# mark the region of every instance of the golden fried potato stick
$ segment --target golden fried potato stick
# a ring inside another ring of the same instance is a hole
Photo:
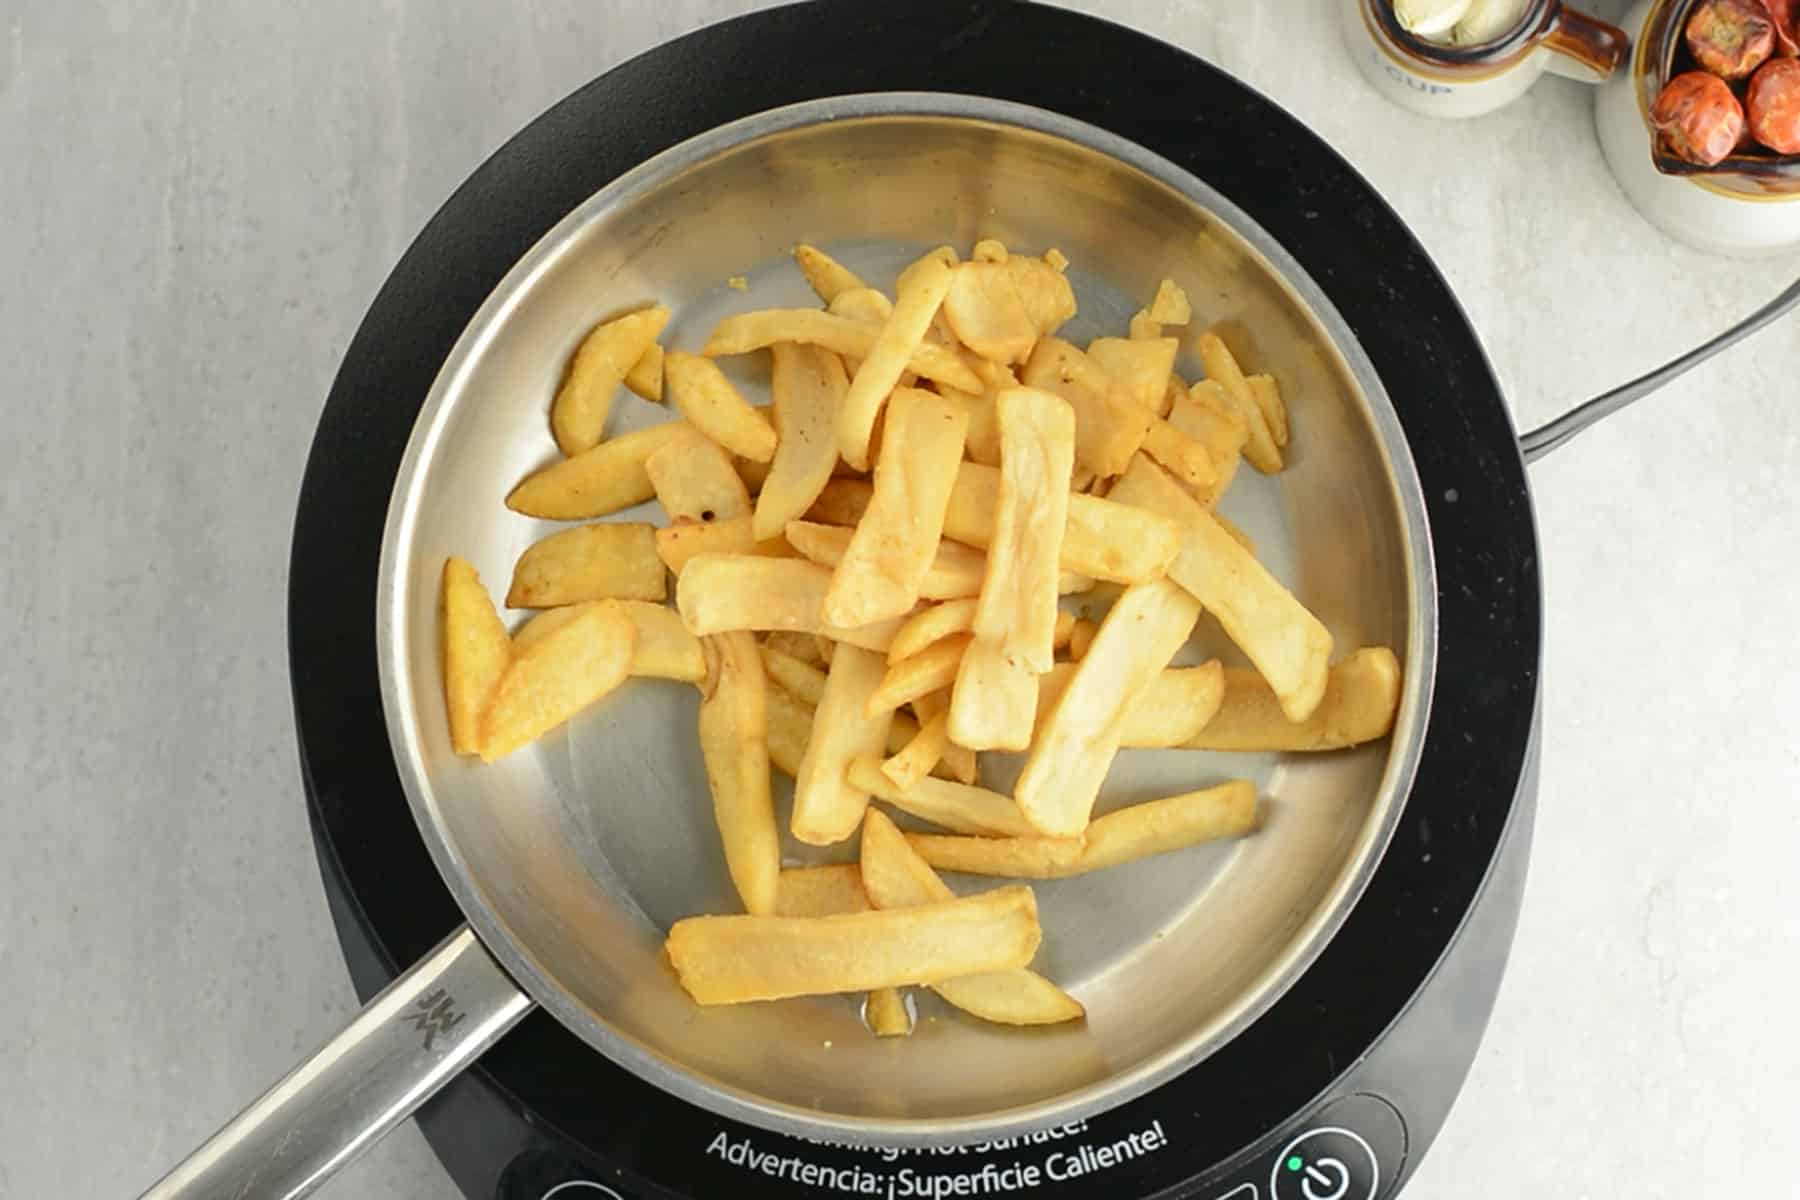
[[[1175,523],[1139,508],[1119,504],[1107,499],[1077,494],[1070,496],[1061,559],[1064,570],[1096,579],[1128,584],[1161,578],[1180,547],[1180,533]],[[967,462],[960,465],[945,514],[944,537],[985,550],[992,541],[1000,487],[1000,470]]]
[[[768,417],[748,402],[711,358],[678,351],[667,351],[664,362],[665,389],[672,404],[693,427],[731,453],[756,462],[771,462],[776,452],[778,437]]]
[[[1283,458],[1268,421],[1235,357],[1215,333],[1203,333],[1196,341],[1195,347],[1209,378],[1219,383],[1234,412],[1244,421],[1248,436],[1243,452],[1245,459],[1262,473],[1277,473],[1283,469]]]
[[[1255,829],[1257,821],[1256,792],[1250,781],[1235,780],[1219,786],[1129,806],[1094,819],[1081,838],[1026,837],[1002,838],[908,834],[905,839],[921,859],[936,869],[1017,879],[1059,879],[1087,873],[1208,842],[1243,835]],[[865,831],[864,870],[865,885],[870,878]]]
[[[833,655],[824,690],[814,712],[812,731],[796,780],[790,827],[795,839],[812,845],[830,845],[853,835],[867,806],[868,791],[851,783],[846,771],[851,761],[861,756],[881,754],[886,745],[893,709],[871,714],[866,712],[867,700],[881,680],[885,660],[880,654],[851,645],[840,645]]]
[[[440,649],[452,750],[460,755],[479,753],[481,717],[509,663],[512,651],[507,632],[474,566],[462,558],[447,558],[442,575],[440,609],[441,634]]]
[[[1202,603],[1273,688],[1290,720],[1303,722],[1317,706],[1325,689],[1333,641],[1323,624],[1197,502],[1156,465],[1141,455],[1113,488],[1112,497],[1179,520],[1187,534],[1183,549],[1171,566],[1169,576]]]
[[[1130,708],[1186,641],[1199,616],[1200,604],[1188,592],[1166,579],[1130,587],[1110,609],[1087,656],[1083,658],[1039,730],[1013,792],[1017,804],[1039,833],[1056,837],[1074,837],[1084,830],[1100,787],[1118,749]]]
[[[587,520],[606,516],[651,499],[656,493],[644,465],[650,456],[672,441],[695,432],[684,422],[674,421],[611,438],[578,455],[559,461],[532,474],[513,489],[505,501],[507,508],[526,516],[555,520]]]
[[[881,336],[883,329],[852,318],[814,309],[784,309],[749,312],[724,318],[713,331],[701,352],[711,358],[747,353],[783,342],[814,344],[835,352],[847,361],[865,362]],[[968,391],[981,391],[982,379],[951,348],[921,340],[903,366],[923,378]]]
[[[777,909],[781,848],[770,784],[765,681],[756,643],[748,632],[733,632],[705,638],[701,643],[707,670],[700,686],[698,736],[728,871],[747,913],[770,914]]]
[[[1121,749],[1147,749],[1189,747],[1219,711],[1226,689],[1226,673],[1217,659],[1198,666],[1164,669],[1148,684],[1127,712],[1120,734]],[[1037,720],[1041,726],[1076,670],[1076,663],[1060,663],[1040,679]]]
[[[1215,715],[1184,743],[1188,748],[1231,751],[1324,751],[1340,749],[1379,739],[1392,731],[1399,704],[1403,673],[1395,653],[1385,645],[1358,649],[1330,668],[1324,694],[1316,709],[1303,721],[1290,721],[1267,682],[1256,671],[1231,667],[1223,671],[1222,698]]]
[[[684,918],[671,927],[665,946],[682,988],[703,1006],[936,983],[972,974],[1025,967],[1042,941],[1035,900],[1028,886],[1013,885],[964,899],[902,909],[806,918],[742,915],[713,915]]]
[[[688,628],[698,636],[738,629],[757,631],[787,630],[824,635],[833,640],[885,653],[904,618],[896,618],[851,628],[832,626],[821,617],[823,601],[832,578],[829,571],[801,558],[780,558],[755,555],[707,553],[688,559],[677,580],[676,606]]]
[[[687,432],[672,439],[645,460],[645,469],[657,497],[673,524],[698,523],[702,524],[751,518],[753,505],[747,487],[726,450],[690,426]]]
[[[600,443],[615,391],[664,328],[671,313],[660,304],[597,325],[581,342],[552,404],[551,424],[556,443],[566,456],[573,457]]]
[[[923,778],[905,789],[897,786],[881,769],[881,760],[871,755],[852,760],[848,772],[849,782],[881,800],[912,815],[958,833],[1000,837],[1029,835],[1036,832],[1011,798],[991,790],[934,777]]]
[[[848,268],[818,248],[802,242],[794,247],[793,256],[804,277],[823,303],[829,304],[842,292],[865,287],[863,281]]]
[[[1080,1019],[1086,1014],[1081,1004],[1039,974],[1022,968],[942,981],[932,987],[942,999],[956,1007],[986,1020],[1015,1025],[1053,1024]],[[952,900],[954,895],[884,814],[872,810],[864,822],[861,849],[863,890],[877,909],[899,909]]]
[[[904,615],[919,602],[921,586],[936,557],[950,495],[958,474],[968,417],[959,407],[930,392],[899,388],[888,402],[880,455],[875,471],[873,496],[831,578],[822,613],[825,620],[841,627],[854,627]]]
[[[606,598],[661,601],[667,596],[667,571],[658,555],[654,527],[647,523],[621,522],[586,525],[560,531],[532,544],[517,560],[506,602],[510,608],[548,608]]]
[[[482,716],[480,756],[490,763],[545,735],[619,686],[630,674],[637,629],[619,601],[599,601],[520,651],[516,649]]]
[[[780,342],[772,348],[772,387],[775,425],[779,438],[769,473],[763,483],[756,502],[753,531],[758,541],[779,536],[787,523],[802,516],[812,506],[829,481],[838,460],[835,438],[835,417],[849,383],[842,361],[829,351],[813,346]]]

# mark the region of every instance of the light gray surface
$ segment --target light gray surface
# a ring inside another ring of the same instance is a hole
[[[283,633],[286,542],[309,436],[338,358],[385,272],[442,198],[507,134],[573,88],[629,54],[750,3],[661,0],[653,5],[349,2],[202,6],[0,1],[0,403],[0,647],[10,684],[0,696],[0,1080],[0,1196],[131,1195],[350,1015],[352,1004],[310,855],[290,722]],[[1800,1037],[1791,1018],[1800,948],[1800,676],[1794,668],[1800,421],[1793,410],[1800,324],[1791,320],[1536,467],[1548,597],[1545,775],[1537,844],[1517,949],[1470,1085],[1409,1195],[1424,1197],[1800,1195],[1775,1172],[1800,1120]],[[1324,0],[1258,4],[1088,0],[1088,5],[1202,54],[1278,99],[1342,150],[1410,221],[1464,300],[1526,424],[1640,371],[1772,295],[1800,263],[1746,267],[1693,255],[1663,240],[1629,210],[1598,157],[1584,89],[1548,79],[1515,108],[1462,126],[1414,119],[1373,96],[1344,59]],[[339,1180],[333,1196],[446,1197],[448,1181],[409,1126]]]

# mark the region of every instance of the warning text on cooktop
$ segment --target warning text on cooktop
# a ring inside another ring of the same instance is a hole
[[[876,1150],[840,1147],[851,1152],[825,1162],[758,1143],[756,1135],[719,1131],[707,1146],[707,1154],[755,1174],[828,1191],[896,1200],[926,1196],[932,1200],[1008,1194],[1097,1175],[1166,1148],[1169,1142],[1159,1119],[1125,1136],[1094,1141],[1085,1121],[1041,1132],[963,1147]]]

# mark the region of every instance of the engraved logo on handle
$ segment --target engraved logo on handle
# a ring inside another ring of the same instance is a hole
[[[447,1034],[465,1019],[466,1014],[456,1010],[454,999],[445,988],[438,988],[415,1001],[414,1008],[406,1017],[422,1035],[422,1048],[429,1051],[438,1035]]]

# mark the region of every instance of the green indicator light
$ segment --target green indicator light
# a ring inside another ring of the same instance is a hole
[[[1303,1160],[1298,1156],[1290,1156],[1286,1161],[1286,1166],[1289,1171],[1293,1172],[1297,1172],[1301,1170],[1303,1165]]]

